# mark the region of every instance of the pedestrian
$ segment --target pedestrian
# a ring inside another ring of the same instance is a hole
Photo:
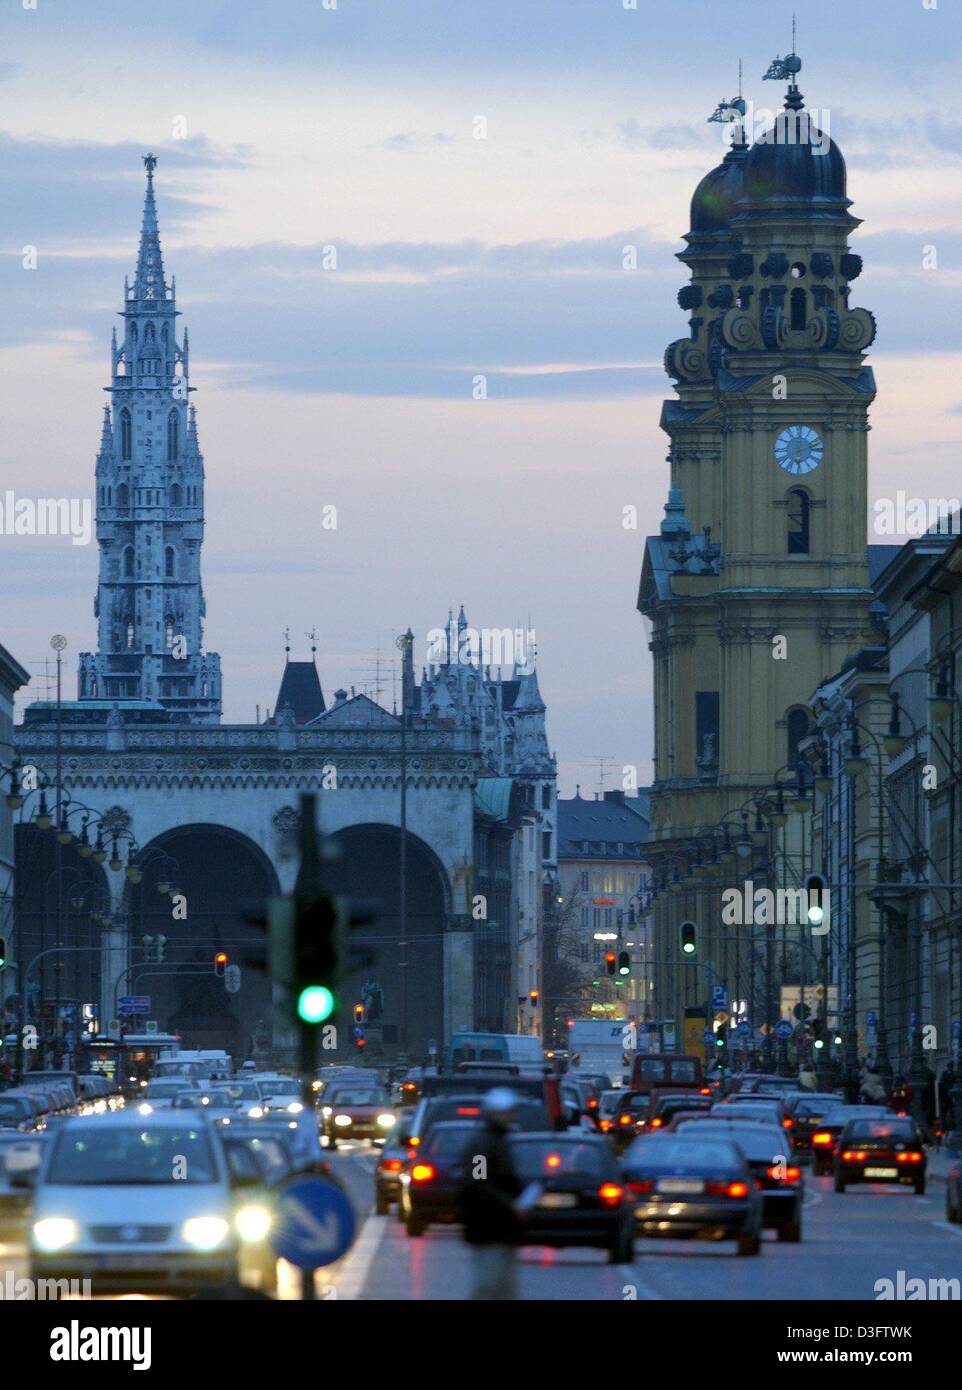
[[[863,1067],[860,1086],[859,1099],[862,1103],[876,1105],[885,1105],[887,1100],[886,1092],[882,1079],[875,1066],[874,1061],[867,1059]]]
[[[471,1250],[473,1279],[472,1298],[476,1300],[512,1300],[518,1297],[516,1253],[521,1240],[523,1220],[518,1200],[524,1188],[515,1166],[508,1139],[508,1135],[518,1103],[516,1094],[506,1087],[496,1087],[486,1093],[481,1102],[483,1124],[477,1137],[469,1143],[465,1152],[461,1196],[464,1238]]]
[[[901,1074],[893,1083],[889,1093],[889,1107],[898,1114],[909,1114],[913,1097],[913,1090],[905,1074]]]
[[[805,1062],[800,1066],[798,1076],[800,1088],[812,1091],[817,1090],[817,1079],[815,1070],[811,1062]]]
[[[956,1075],[953,1062],[950,1060],[943,1069],[938,1081],[937,1091],[941,1128],[943,1135],[954,1129],[954,1118],[952,1097],[956,1079]]]

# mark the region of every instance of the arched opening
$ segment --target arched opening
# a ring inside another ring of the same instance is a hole
[[[800,707],[789,710],[786,717],[787,739],[787,765],[792,768],[797,768],[799,763],[799,745],[809,735],[810,720],[808,712]]]
[[[122,573],[124,578],[134,578],[134,549],[132,545],[126,545],[123,550],[122,555]]]
[[[176,461],[179,455],[179,418],[176,410],[171,410],[168,416],[167,425],[167,457],[169,461]]]
[[[172,506],[177,507],[182,506],[182,489],[180,483],[173,483],[170,489],[170,502]]]
[[[810,524],[811,500],[808,493],[802,488],[791,489],[788,495],[787,520],[787,548],[789,554],[810,554]]]
[[[801,288],[791,290],[790,303],[790,315],[791,329],[795,331],[803,331],[806,327],[806,291]]]
[[[366,996],[378,1000],[381,1015],[368,1023],[368,1050],[373,1057],[379,1041],[389,1050],[401,1042],[413,1061],[426,1060],[428,1040],[444,1037],[444,937],[449,893],[444,869],[430,847],[413,835],[407,835],[407,948],[400,948],[398,906],[400,869],[400,831],[395,827],[378,823],[344,828],[330,836],[342,855],[325,866],[325,877],[333,892],[379,904],[374,922],[352,929],[351,940],[372,953],[373,963],[346,976],[342,999],[347,1010]]]
[[[126,408],[121,411],[120,422],[121,448],[121,460],[130,460],[131,456],[132,441],[131,418],[128,410]]]
[[[118,484],[117,495],[117,505],[120,509],[129,507],[129,486],[125,483]]]
[[[132,924],[132,961],[129,992],[150,994],[152,1015],[162,1031],[179,1033],[184,1048],[223,1047],[239,1062],[253,1054],[255,1034],[270,1036],[271,1006],[266,933],[246,920],[246,911],[280,892],[274,867],[259,845],[233,829],[215,824],[190,824],[163,833],[147,844],[136,861],[144,874],[140,884],[127,886],[127,904]],[[138,971],[155,969],[144,961],[143,935],[166,935],[164,969],[171,972],[138,980]],[[223,979],[214,974],[213,957],[221,949],[241,970],[241,989],[236,993],[228,993]],[[158,890],[158,883],[169,883],[185,900],[180,906]],[[174,918],[174,911],[186,911],[186,916]]]
[[[168,546],[165,549],[165,578],[174,578],[176,574],[176,559],[174,547]]]

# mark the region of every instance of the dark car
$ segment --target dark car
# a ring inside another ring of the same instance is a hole
[[[648,1093],[633,1091],[624,1091],[611,1118],[612,1122],[609,1134],[615,1153],[623,1153],[638,1135],[645,1129],[650,1107],[650,1097]]]
[[[635,1216],[611,1149],[599,1135],[573,1134],[514,1134],[509,1141],[518,1176],[525,1185],[536,1183],[542,1191],[525,1215],[523,1242],[530,1245],[595,1247],[607,1250],[611,1264],[632,1262]]]
[[[623,1160],[622,1175],[634,1202],[637,1235],[645,1237],[684,1238],[716,1240],[735,1239],[739,1256],[755,1256],[761,1250],[762,1199],[753,1174],[736,1142],[723,1136],[700,1139],[700,1132],[691,1136],[656,1134],[637,1138]]]
[[[822,1176],[832,1172],[837,1141],[850,1119],[869,1119],[884,1118],[892,1114],[885,1106],[838,1105],[825,1113],[819,1124],[812,1132],[811,1139],[812,1167],[814,1176]]]
[[[653,1132],[667,1127],[676,1115],[685,1111],[707,1113],[712,1109],[713,1103],[712,1097],[690,1092],[670,1092],[660,1093],[656,1091],[651,1094],[649,1112],[645,1125],[646,1132]]]
[[[844,1193],[848,1185],[863,1182],[898,1183],[912,1185],[917,1195],[924,1195],[926,1184],[926,1155],[921,1135],[912,1119],[891,1116],[886,1119],[850,1119],[839,1136],[834,1159],[834,1191]]]
[[[789,1095],[786,1102],[794,1124],[792,1135],[793,1148],[799,1153],[809,1153],[812,1149],[812,1136],[819,1126],[822,1119],[830,1110],[835,1109],[843,1102],[837,1094],[806,1092]]]
[[[461,1220],[460,1193],[471,1136],[483,1132],[477,1123],[462,1120],[437,1122],[423,1135],[422,1142],[408,1159],[400,1175],[399,1214],[410,1237],[420,1237],[431,1223],[450,1224]]]
[[[409,1111],[401,1116],[387,1135],[375,1171],[375,1210],[377,1215],[388,1215],[391,1205],[399,1200],[400,1178],[409,1154],[410,1146],[409,1142],[413,1115]]]
[[[0,1131],[23,1131],[32,1130],[39,1127],[38,1110],[26,1095],[17,1095],[7,1092],[0,1095]]]
[[[409,1148],[418,1148],[429,1128],[446,1121],[476,1124],[481,1122],[483,1110],[483,1096],[475,1094],[443,1094],[423,1097],[414,1113],[410,1126]],[[513,1113],[512,1120],[514,1128],[527,1131],[546,1131],[552,1128],[546,1107],[538,1100],[522,1096]]]
[[[712,1136],[728,1138],[737,1144],[744,1155],[762,1194],[762,1224],[764,1228],[775,1229],[780,1241],[794,1243],[801,1241],[804,1186],[801,1169],[793,1160],[791,1146],[782,1130],[775,1126],[726,1120],[719,1117],[706,1122],[680,1126],[678,1133],[700,1142]]]

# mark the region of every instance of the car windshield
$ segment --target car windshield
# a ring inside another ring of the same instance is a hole
[[[387,1104],[387,1097],[381,1092],[370,1088],[364,1089],[340,1089],[333,1098],[332,1104],[339,1106],[348,1106],[353,1105],[358,1106]]]
[[[752,1125],[720,1125],[707,1121],[696,1126],[699,1142],[702,1137],[717,1134],[736,1143],[750,1162],[771,1162],[778,1158],[788,1160],[790,1147],[777,1129]],[[690,1133],[687,1125],[681,1125],[680,1131]]]
[[[603,1176],[610,1166],[609,1150],[601,1143],[575,1142],[552,1138],[515,1141],[511,1145],[519,1176],[525,1181],[577,1174],[594,1178]]]
[[[822,1118],[823,1126],[844,1127],[852,1119],[866,1118],[863,1111],[860,1115],[860,1107],[837,1107],[826,1112]]]
[[[256,1102],[260,1100],[260,1093],[256,1085],[252,1082],[233,1082],[223,1088],[233,1101],[251,1101]]]
[[[731,1142],[713,1141],[704,1141],[700,1139],[651,1137],[636,1140],[629,1151],[625,1163],[626,1167],[662,1168],[667,1167],[684,1171],[695,1171],[705,1168],[742,1168],[742,1160]]]
[[[184,1091],[184,1080],[170,1081],[159,1081],[155,1080],[149,1082],[144,1091],[144,1095],[149,1098],[175,1097]]]
[[[463,1153],[472,1135],[481,1133],[480,1127],[475,1125],[449,1125],[445,1124],[428,1131],[423,1142],[422,1152],[428,1152],[433,1155],[445,1156]]]
[[[183,1125],[146,1126],[80,1125],[61,1131],[46,1177],[48,1183],[54,1185],[84,1186],[200,1184],[217,1181],[217,1175],[212,1147],[204,1126],[197,1128],[188,1123]]]
[[[850,1122],[846,1131],[847,1137],[853,1139],[893,1139],[905,1142],[915,1142],[917,1138],[913,1124],[900,1123],[896,1120],[889,1122],[881,1120],[861,1120]]]
[[[173,1103],[175,1108],[230,1108],[232,1104],[231,1095],[225,1090],[214,1090],[208,1091],[193,1090],[180,1092],[175,1098]]]
[[[10,1098],[0,1098],[0,1117],[12,1117],[21,1118],[29,1109],[27,1101]]]
[[[261,1094],[267,1097],[274,1096],[286,1096],[299,1097],[301,1093],[301,1086],[298,1080],[292,1077],[265,1078],[259,1082]]]

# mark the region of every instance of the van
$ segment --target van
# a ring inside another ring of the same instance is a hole
[[[633,1060],[630,1085],[631,1091],[648,1094],[656,1087],[669,1087],[674,1090],[690,1089],[707,1093],[703,1077],[701,1061],[698,1057],[671,1053],[637,1053]]]

